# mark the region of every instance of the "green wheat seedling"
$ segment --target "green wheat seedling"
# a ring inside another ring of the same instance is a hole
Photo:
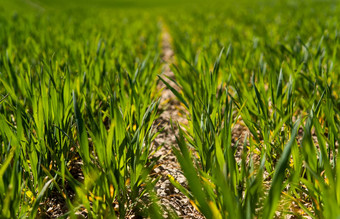
[[[169,17],[177,59],[172,68],[182,92],[173,92],[189,111],[189,124],[179,133],[178,142],[180,149],[176,153],[188,181],[189,191],[172,180],[196,205],[203,215],[208,218],[221,217],[252,218],[258,216],[271,219],[274,215],[292,214],[297,216],[306,215],[313,217],[337,217],[336,179],[337,161],[336,143],[339,138],[339,98],[335,91],[340,87],[331,80],[338,80],[339,67],[336,62],[338,43],[337,27],[338,21],[332,20],[334,26],[327,26],[326,41],[324,31],[319,29],[310,37],[304,35],[315,21],[296,23],[303,13],[295,13],[297,8],[286,9],[288,13],[294,13],[293,23],[279,22],[270,22],[261,27],[264,15],[276,17],[265,6],[256,13],[254,11],[232,12],[232,16],[217,13],[204,15],[194,12],[191,16]],[[246,128],[248,135],[243,145],[231,138],[236,123]],[[332,201],[324,200],[323,196],[332,190]],[[229,200],[228,205],[221,201],[221,190],[225,195],[225,200]],[[304,13],[309,15],[313,14],[311,7],[306,9]],[[289,208],[302,209],[293,212]],[[237,150],[243,152],[241,158]],[[283,4],[277,7],[287,7]],[[189,153],[187,148],[195,153]]]
[[[319,218],[336,218],[340,216],[339,144],[340,123],[339,12],[338,1],[271,1],[267,0],[228,2],[217,0],[208,4],[201,2],[192,4],[146,0],[142,2],[90,1],[85,4],[77,0],[57,2],[13,0],[9,2],[0,1],[0,218],[26,218],[49,217],[55,213],[64,218],[77,218],[81,212],[90,218],[121,218],[133,216],[161,218],[164,214],[154,190],[159,178],[150,177],[151,170],[156,166],[157,160],[151,158],[153,141],[158,135],[155,122],[159,115],[159,92],[157,82],[162,81],[187,111],[188,124],[178,124],[177,144],[172,147],[189,185],[183,186],[170,176],[170,181],[189,199],[192,206],[206,218],[268,218],[289,216]],[[175,77],[170,78],[181,90],[174,89],[161,74],[163,70],[161,56],[163,51],[159,16],[168,28],[174,54],[170,64]],[[64,216],[54,211],[56,204],[61,204]]]
[[[55,17],[18,17],[14,20],[0,21],[7,24],[1,35],[1,45],[6,45],[0,56],[1,87],[0,116],[1,129],[0,144],[1,177],[0,200],[1,216],[8,218],[25,217],[42,217],[48,209],[46,203],[54,194],[58,194],[68,209],[66,216],[75,217],[77,211],[86,210],[89,217],[124,217],[132,212],[141,215],[148,215],[148,207],[151,201],[146,195],[148,190],[156,183],[158,179],[149,179],[148,174],[155,164],[155,160],[150,160],[151,144],[157,133],[153,123],[158,116],[157,110],[159,103],[155,94],[156,80],[153,80],[160,69],[158,40],[160,35],[158,26],[151,26],[145,29],[143,23],[130,16],[130,28],[123,28],[124,24],[117,22],[112,23],[107,15],[101,16],[102,23],[87,34],[86,38],[81,37],[84,31],[92,29],[94,24],[90,18],[80,22],[77,14],[75,20],[69,20],[66,14]],[[122,43],[120,34],[132,37],[127,41]],[[113,35],[112,28],[120,29],[124,31]],[[34,33],[37,28],[47,30],[38,34]],[[69,22],[67,30],[63,28],[63,22]],[[56,24],[57,17],[61,21]],[[75,163],[79,163],[78,167],[74,167]],[[158,205],[154,203],[153,208]]]

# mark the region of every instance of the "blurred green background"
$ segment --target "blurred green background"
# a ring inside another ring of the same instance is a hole
[[[206,1],[200,0],[196,1],[188,0],[182,1],[184,0],[144,0],[140,1],[136,0],[74,0],[58,0],[60,1],[44,0],[0,0],[0,8],[2,11],[13,12],[20,12],[24,13],[33,11],[36,12],[62,10],[86,10],[90,11],[97,10],[117,10],[124,9],[122,10],[135,9],[145,10],[148,9],[177,9],[180,7],[195,7],[195,5],[200,6],[203,4],[206,6],[211,5],[211,1]]]
[[[246,9],[250,9],[254,12],[261,13],[261,8],[270,6],[275,10],[279,9],[279,11],[294,9],[298,11],[306,7],[318,9],[320,6],[325,7],[325,6],[335,10],[339,7],[338,0],[278,0],[274,1],[270,0],[259,0],[255,1],[247,0],[211,0],[207,1],[203,0],[57,0],[0,0],[0,13],[53,13],[62,11],[67,13],[74,10],[86,12],[97,12],[120,10],[129,10],[150,11],[155,14],[159,14],[166,15],[166,13],[184,13],[189,10],[193,9],[196,10],[215,11],[219,9],[221,13],[227,13],[226,9],[241,10]]]

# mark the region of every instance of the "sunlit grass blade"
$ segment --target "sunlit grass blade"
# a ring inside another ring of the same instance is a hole
[[[264,218],[272,218],[274,215],[281,194],[283,182],[285,177],[285,172],[288,165],[291,154],[291,150],[294,144],[296,144],[296,138],[300,124],[300,120],[298,120],[294,125],[289,142],[285,145],[284,150],[275,168],[275,172],[272,180],[271,185],[269,192],[268,197],[264,206],[264,210],[263,215]]]

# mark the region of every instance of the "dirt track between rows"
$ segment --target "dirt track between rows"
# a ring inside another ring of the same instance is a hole
[[[160,176],[162,177],[156,185],[156,191],[161,203],[166,209],[164,217],[169,217],[167,211],[175,213],[178,216],[182,218],[203,218],[197,210],[193,207],[188,198],[183,195],[178,189],[173,186],[169,180],[169,176],[171,176],[181,184],[186,186],[186,180],[182,172],[175,156],[172,152],[172,147],[177,145],[175,135],[178,135],[178,129],[175,124],[187,124],[188,122],[186,118],[188,112],[180,103],[172,92],[166,86],[161,80],[156,87],[163,92],[161,94],[160,113],[161,111],[160,117],[156,120],[156,124],[159,124],[158,129],[164,129],[157,137],[154,142],[154,147],[161,147],[153,156],[160,157],[157,168],[155,168],[152,174]],[[161,76],[167,83],[178,91],[181,89],[172,81],[169,79],[175,79],[175,76],[170,67],[174,60],[174,52],[171,45],[171,37],[165,25],[161,22],[162,28],[162,56],[163,68]],[[170,122],[172,122],[174,126],[174,130],[172,130]]]

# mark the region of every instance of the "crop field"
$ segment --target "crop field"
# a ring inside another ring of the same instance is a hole
[[[340,139],[340,7],[338,0],[277,0],[204,1],[132,0],[62,0],[58,1],[38,0],[0,0],[0,218],[256,218],[340,218],[340,155],[338,151]]]

